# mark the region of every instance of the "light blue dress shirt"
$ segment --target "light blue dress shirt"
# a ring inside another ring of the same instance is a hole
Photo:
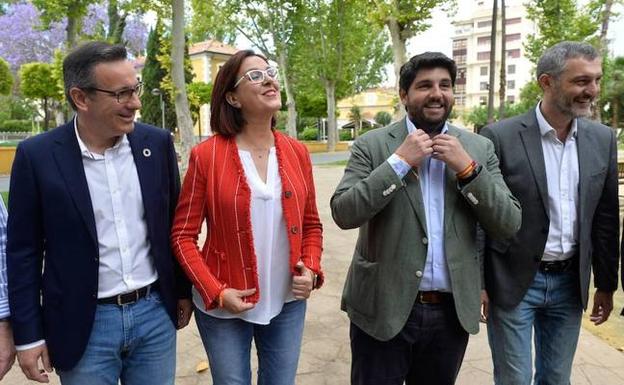
[[[7,217],[7,211],[1,197],[0,200],[0,319],[9,317],[10,315],[8,299],[8,285],[6,267],[6,249]]]
[[[428,236],[427,255],[425,266],[419,289],[423,291],[435,291],[452,292],[445,251],[444,238],[444,207],[445,185],[445,163],[430,156],[426,156],[418,168],[418,175],[423,198]],[[392,154],[387,160],[399,177],[403,178],[411,170],[411,166],[399,158],[396,154]],[[415,132],[416,128],[406,116],[406,125],[409,133]],[[441,132],[445,133],[449,130],[446,122]]]

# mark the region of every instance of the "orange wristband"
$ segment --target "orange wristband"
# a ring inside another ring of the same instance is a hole
[[[218,298],[218,306],[219,308],[223,308],[223,297],[225,289],[224,289],[219,293]]]
[[[465,169],[457,173],[456,172],[456,177],[460,179],[462,179],[470,175],[475,170],[477,166],[476,161],[473,160]]]

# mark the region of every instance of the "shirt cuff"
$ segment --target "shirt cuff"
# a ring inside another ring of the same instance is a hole
[[[18,351],[22,351],[34,348],[45,344],[45,340],[43,339],[35,342],[23,345],[15,345],[16,350]]]
[[[408,163],[404,161],[397,155],[393,153],[387,160],[387,161],[400,179],[404,178],[412,167]]]

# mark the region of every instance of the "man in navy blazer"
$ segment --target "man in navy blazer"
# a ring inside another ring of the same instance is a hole
[[[135,113],[141,106],[139,98],[142,86],[124,47],[93,41],[81,46],[67,56],[63,64],[66,97],[76,112],[75,118],[69,123],[21,142],[17,149],[11,175],[7,254],[11,322],[20,366],[30,380],[49,382],[47,373],[54,367],[63,385],[94,384],[117,385],[119,380],[126,385],[173,384],[175,373],[175,329],[186,326],[191,315],[190,286],[173,258],[169,243],[170,228],[179,190],[177,159],[170,134],[164,130],[134,122]]]

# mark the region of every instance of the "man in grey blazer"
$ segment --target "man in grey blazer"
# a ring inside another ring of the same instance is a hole
[[[505,181],[522,206],[522,228],[511,241],[503,242],[487,238],[485,252],[485,272],[486,288],[490,298],[488,333],[493,360],[496,385],[530,385],[532,377],[531,346],[533,329],[535,349],[535,384],[569,385],[572,362],[577,344],[583,308],[587,307],[591,270],[593,265],[595,292],[590,319],[596,324],[605,323],[612,309],[612,295],[617,286],[618,258],[618,198],[616,137],[610,128],[582,118],[591,114],[591,106],[599,91],[602,73],[600,55],[594,48],[584,43],[561,42],[545,51],[537,64],[537,78],[544,96],[536,108],[523,115],[505,120],[483,129],[482,134],[493,141]]]
[[[452,126],[446,122],[452,108],[456,67],[454,62],[443,54],[428,52],[411,58],[400,70],[400,98],[407,111],[407,118],[364,135],[355,142],[345,173],[331,200],[332,216],[342,229],[359,228],[359,236],[344,288],[341,307],[351,319],[352,384],[402,385],[404,381],[408,384],[454,384],[470,334],[479,330],[481,280],[480,263],[475,241],[477,221],[495,238],[504,239],[513,236],[520,226],[520,206],[503,182],[491,141]]]

